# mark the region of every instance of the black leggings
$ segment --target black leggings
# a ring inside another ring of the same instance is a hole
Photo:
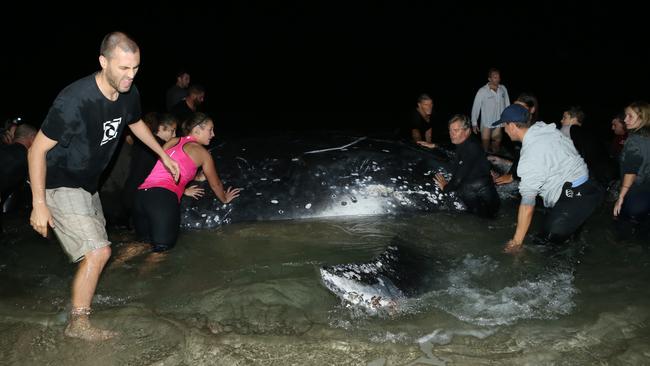
[[[587,219],[602,202],[604,194],[603,189],[591,180],[588,181],[577,187],[572,188],[569,182],[565,183],[562,189],[562,193],[555,205],[548,213],[544,225],[544,235],[547,240],[554,242],[563,242],[576,232]]]
[[[136,191],[133,216],[137,240],[149,243],[153,246],[153,252],[161,252],[172,248],[175,244],[178,236],[180,223],[180,206],[176,194],[164,188],[149,188]]]

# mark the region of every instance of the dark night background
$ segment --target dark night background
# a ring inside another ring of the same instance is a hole
[[[587,114],[587,122],[597,124],[599,133],[607,137],[611,116],[636,99],[647,100],[650,82],[647,14],[618,2],[580,4],[569,2],[521,2],[496,7],[458,2],[445,6],[432,2],[264,2],[238,1],[203,5],[193,2],[144,6],[115,2],[75,7],[63,4],[35,9],[28,5],[4,11],[2,69],[5,74],[0,118],[19,115],[39,126],[57,93],[69,83],[98,69],[98,50],[102,37],[109,31],[122,30],[132,35],[141,48],[141,67],[136,79],[144,111],[162,110],[165,90],[174,83],[176,70],[182,65],[190,69],[192,80],[207,87],[205,110],[215,118],[217,130],[237,132],[300,129],[349,128],[364,131],[390,130],[402,124],[420,92],[432,94],[436,121],[443,124],[453,113],[469,113],[476,90],[486,83],[487,68],[498,67],[512,100],[522,91],[534,92],[540,102],[540,119],[556,123],[570,105],[581,105]]]

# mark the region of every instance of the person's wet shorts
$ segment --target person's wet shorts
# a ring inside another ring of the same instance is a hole
[[[73,188],[61,187],[46,190],[46,201],[54,222],[54,231],[64,250],[72,262],[78,262],[90,251],[110,245],[105,227],[106,223],[98,193],[92,194],[80,188]]]
[[[481,126],[481,137],[484,139],[497,139],[501,138],[502,134],[503,126],[495,127],[491,127],[491,125],[487,125],[489,126]]]

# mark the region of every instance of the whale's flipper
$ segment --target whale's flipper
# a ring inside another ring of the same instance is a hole
[[[320,268],[320,273],[323,284],[332,292],[347,302],[356,305],[372,310],[388,307],[394,307],[399,300],[416,295],[421,292],[421,286],[424,275],[421,268],[423,262],[416,255],[402,246],[390,245],[379,257],[367,262],[324,266]]]

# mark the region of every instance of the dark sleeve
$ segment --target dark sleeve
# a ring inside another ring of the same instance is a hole
[[[448,184],[445,187],[444,191],[452,191],[457,190],[460,186],[472,172],[474,170],[474,166],[481,160],[481,151],[477,150],[483,148],[477,144],[469,144],[459,151],[458,150],[457,160],[454,161],[454,173],[452,178]]]
[[[81,124],[81,113],[78,99],[70,98],[60,94],[55,100],[48,113],[41,127],[41,131],[49,138],[56,141],[63,146],[68,146],[73,135],[78,132]]]
[[[130,100],[132,104],[132,119],[127,124],[131,125],[138,122],[142,119],[142,113],[141,100],[140,96],[139,91],[135,85],[132,85],[131,90],[129,94],[131,99]]]
[[[410,115],[410,117],[408,125],[410,129],[418,129],[420,125],[420,122],[418,113],[416,111],[412,111]]]
[[[643,162],[643,157],[642,152],[639,145],[639,140],[632,138],[628,138],[624,145],[621,157],[621,170],[622,174],[638,174],[640,168]]]

